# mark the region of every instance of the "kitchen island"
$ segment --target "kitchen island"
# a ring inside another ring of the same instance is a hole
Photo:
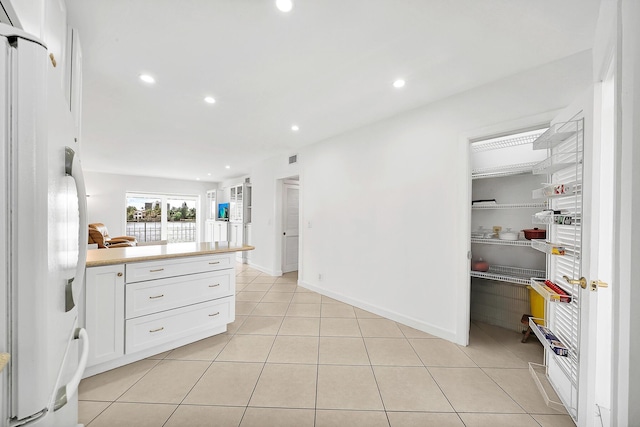
[[[211,243],[186,243],[89,250],[87,256],[84,305],[80,312],[91,343],[84,378],[202,339],[225,332],[228,324],[235,320],[235,252],[253,250],[252,246],[235,246],[225,242]]]

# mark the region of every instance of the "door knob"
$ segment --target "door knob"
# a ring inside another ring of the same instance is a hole
[[[579,279],[571,279],[567,276],[566,275],[562,278],[568,283],[574,285],[580,285],[582,289],[586,289],[587,285],[587,281],[583,276]]]

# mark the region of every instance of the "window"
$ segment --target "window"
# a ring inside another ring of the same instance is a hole
[[[126,193],[126,235],[135,236],[139,242],[149,242],[165,240],[169,243],[184,242],[198,242],[198,233],[197,212],[199,204],[199,196],[150,194],[138,193]]]

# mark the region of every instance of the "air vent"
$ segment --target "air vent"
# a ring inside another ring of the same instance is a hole
[[[289,164],[297,163],[297,155],[294,155],[289,157]]]

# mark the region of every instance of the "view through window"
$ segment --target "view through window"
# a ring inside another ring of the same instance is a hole
[[[165,240],[169,243],[184,242],[195,242],[197,238],[197,208],[199,201],[199,196],[126,193],[126,235],[135,236],[139,242],[149,242]]]

